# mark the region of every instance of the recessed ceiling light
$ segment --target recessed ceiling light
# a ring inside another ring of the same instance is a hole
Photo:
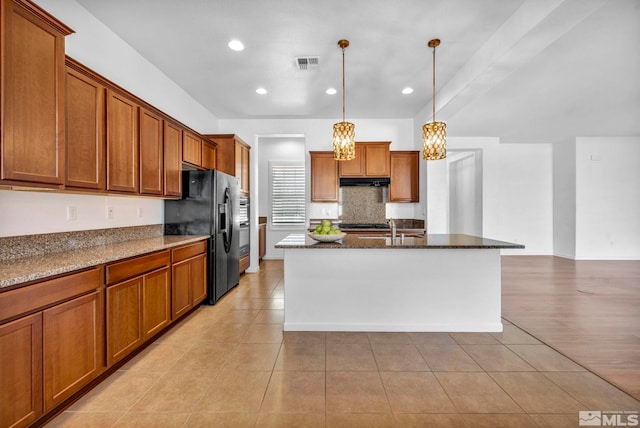
[[[414,91],[413,88],[409,87],[406,87],[402,90],[402,94],[410,94]]]
[[[331,95],[335,95],[337,92],[338,91],[334,88],[329,88],[326,90],[326,94]]]
[[[256,89],[256,93],[262,95],[263,95],[267,94],[267,90],[265,88],[259,87],[261,88]]]
[[[240,51],[244,50],[244,46],[242,42],[238,40],[234,39],[229,42],[228,45],[229,48],[235,51]]]

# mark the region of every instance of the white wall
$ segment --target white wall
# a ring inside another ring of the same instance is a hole
[[[305,163],[305,142],[304,138],[298,137],[274,137],[260,136],[257,141],[258,155],[258,184],[257,205],[255,202],[255,195],[251,206],[256,206],[259,216],[267,216],[270,220],[271,214],[269,179],[269,162],[274,161],[299,162]],[[266,250],[265,259],[279,259],[283,258],[283,250],[274,248],[275,244],[286,237],[289,233],[301,233],[305,231],[301,229],[291,229],[273,228],[269,221],[267,228]]]
[[[576,147],[575,139],[553,143],[553,255],[568,258],[575,258],[576,244]]]
[[[575,259],[640,259],[640,137],[577,137],[576,142],[576,241]]]
[[[483,162],[482,169],[483,221],[482,230],[485,237],[524,244],[527,248],[523,250],[503,250],[503,254],[552,254],[553,247],[552,198],[552,153],[551,144],[521,142],[509,144],[502,143],[496,138],[449,137],[447,145],[450,150],[481,150]],[[447,163],[443,161],[428,162],[428,215],[427,228],[430,233],[448,233],[449,188]]]
[[[143,198],[51,193],[47,192],[17,191],[0,190],[0,237],[59,232],[155,224],[163,224],[163,201],[150,198]],[[75,208],[77,216],[76,220],[67,220],[67,207]],[[113,219],[107,219],[107,207],[111,207],[113,211]],[[138,214],[139,208],[141,211],[139,218]]]
[[[217,118],[154,66],[117,36],[74,0],[36,0],[37,4],[76,31],[66,38],[66,52],[70,56],[190,127],[202,133],[217,132]],[[101,196],[44,192],[19,192],[1,190],[0,195],[0,236],[9,236],[77,230],[132,226],[144,224],[157,224],[163,222],[163,201],[149,198]],[[78,220],[66,220],[67,205],[77,207]],[[107,205],[114,207],[114,219],[107,220],[105,214]],[[142,208],[144,217],[138,218],[137,208]]]

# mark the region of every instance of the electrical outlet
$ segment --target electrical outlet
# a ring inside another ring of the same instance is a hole
[[[138,209],[137,207],[137,218],[143,218],[143,208],[139,207]]]
[[[108,206],[106,210],[106,218],[109,219],[113,219],[114,217],[114,211],[113,207]]]
[[[66,215],[66,219],[70,221],[75,220],[77,220],[77,208],[74,206],[67,206]]]

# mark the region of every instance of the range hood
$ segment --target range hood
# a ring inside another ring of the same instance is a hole
[[[340,178],[340,187],[367,186],[381,187],[385,187],[389,186],[390,182],[390,178],[386,177],[380,177],[376,178],[370,177],[365,177],[363,178]]]

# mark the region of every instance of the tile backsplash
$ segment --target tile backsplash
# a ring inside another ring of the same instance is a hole
[[[387,189],[380,187],[359,187],[340,187],[341,219],[343,223],[386,223],[386,218],[385,193]]]

